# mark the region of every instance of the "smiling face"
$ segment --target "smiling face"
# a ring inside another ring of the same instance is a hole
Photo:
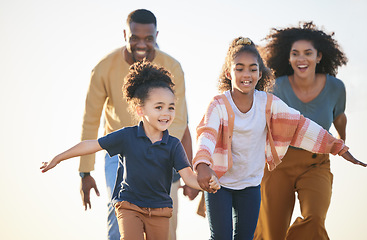
[[[257,58],[254,53],[244,52],[240,52],[234,59],[231,65],[230,73],[228,77],[231,81],[232,88],[232,92],[237,93],[248,94],[252,94],[254,91],[257,83],[261,77],[261,74],[259,70],[259,66]]]
[[[138,115],[142,118],[143,123],[145,132],[148,137],[155,136],[162,133],[164,131],[170,126],[175,116],[175,97],[171,90],[164,88],[160,87],[149,90],[148,97],[145,101],[143,106],[138,106],[137,111]]]
[[[314,47],[311,41],[305,40],[299,40],[295,42],[294,42],[291,48],[290,53],[289,61],[293,70],[294,70],[294,74],[299,77],[306,77],[312,75],[314,75],[316,71],[316,64],[319,63],[322,57],[322,54],[317,51]]]
[[[153,23],[149,24],[143,24],[139,23],[131,22],[129,27],[124,31],[124,37],[126,42],[127,58],[127,62],[131,64],[135,62],[143,60],[145,58],[150,61],[154,60],[155,52],[156,38],[158,34],[156,27]]]

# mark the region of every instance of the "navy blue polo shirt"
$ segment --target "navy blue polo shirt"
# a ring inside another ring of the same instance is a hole
[[[141,207],[155,208],[172,207],[172,200],[169,195],[172,181],[172,169],[180,170],[190,166],[187,156],[181,143],[177,138],[170,136],[167,130],[163,132],[162,140],[152,144],[150,140],[145,134],[142,121],[138,126],[128,127],[118,130],[98,139],[100,146],[107,151],[110,156],[119,155],[119,163],[116,181],[112,198],[113,203],[120,201],[127,201]]]

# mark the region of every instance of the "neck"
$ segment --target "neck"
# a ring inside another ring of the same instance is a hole
[[[317,83],[316,78],[316,74],[311,74],[313,75],[309,76],[303,78],[293,74],[289,78],[292,83],[292,85],[298,89],[305,91],[313,89]]]
[[[161,141],[163,136],[163,132],[161,131],[152,129],[147,126],[149,124],[144,124],[144,120],[143,122],[143,126],[145,134],[150,140],[153,144],[154,143],[158,141]]]
[[[244,93],[234,90],[233,90],[230,92],[233,100],[236,106],[242,113],[246,113],[247,112],[251,109],[253,102],[254,95],[254,91],[253,91],[249,93]]]

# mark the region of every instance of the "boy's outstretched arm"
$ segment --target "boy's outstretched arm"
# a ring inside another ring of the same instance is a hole
[[[349,161],[355,164],[360,165],[364,167],[366,167],[367,165],[367,164],[360,161],[354,158],[348,150],[347,152],[346,152],[343,154],[341,156],[348,161]]]
[[[43,164],[40,168],[40,170],[41,168],[43,173],[53,168],[62,161],[65,160],[75,157],[86,155],[98,152],[98,151],[102,150],[101,146],[99,145],[98,140],[86,140],[79,143],[62,153],[53,158],[50,162],[43,162]]]
[[[197,176],[192,170],[190,167],[186,167],[186,168],[180,170],[179,173],[186,185],[187,185],[192,188],[194,188],[200,190],[205,190],[201,188],[197,180]],[[213,193],[220,189],[220,185],[217,178],[216,177],[214,171],[209,181],[208,182],[209,187],[208,190],[204,189],[207,191]]]

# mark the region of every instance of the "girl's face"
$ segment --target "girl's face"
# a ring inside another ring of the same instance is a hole
[[[245,52],[241,52],[236,56],[231,65],[230,73],[228,76],[229,79],[231,79],[232,91],[237,92],[241,92],[239,93],[246,94],[253,93],[255,89],[257,83],[261,77],[261,73],[259,70],[259,65],[256,57],[253,53]]]
[[[322,54],[317,52],[317,51],[314,47],[311,41],[305,40],[299,40],[295,42],[294,42],[291,48],[290,53],[289,61],[293,70],[294,70],[294,74],[300,77],[306,77],[312,75],[314,75],[316,71],[316,67],[317,63],[319,63],[322,57]]]
[[[165,88],[154,88],[149,91],[149,96],[145,101],[144,106],[138,106],[137,111],[138,115],[142,118],[146,134],[155,134],[166,130],[171,124],[175,116],[175,97],[173,93],[169,89]]]

